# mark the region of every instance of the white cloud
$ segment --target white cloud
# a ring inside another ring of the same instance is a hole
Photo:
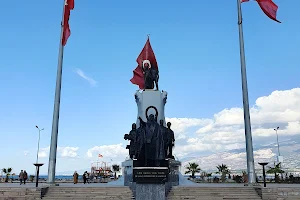
[[[24,151],[24,156],[27,156],[31,153],[29,151]]]
[[[45,158],[49,156],[48,154],[49,154],[50,147],[45,147],[47,148],[41,148],[39,149],[39,153],[38,154],[39,158]]]
[[[68,147],[57,147],[58,156],[64,158],[74,158],[78,157],[78,153],[77,152],[79,149],[79,147],[72,147],[66,146]],[[39,158],[45,158],[49,156],[50,146],[45,148],[40,148],[39,153]]]
[[[180,141],[176,143],[174,151],[177,156],[182,157],[194,152],[216,152],[241,148],[245,148],[245,143],[243,109],[234,107],[236,108],[227,108],[215,114],[212,119],[204,119],[174,118],[166,119],[172,122],[172,127],[174,131],[176,139]],[[300,88],[294,88],[294,89],[282,91],[274,91],[268,96],[261,97],[256,100],[256,104],[250,109],[251,116],[252,132],[253,138],[257,141],[264,139],[266,140],[275,141],[276,135],[274,129],[275,127],[280,126],[278,132],[279,138],[300,134]],[[195,132],[188,131],[191,127],[199,129]]]
[[[89,82],[90,85],[92,86],[96,86],[97,85],[97,81],[90,77],[85,74],[82,70],[77,68],[75,71],[76,74],[77,72],[77,76],[78,75],[82,78]]]
[[[124,161],[125,157],[129,156],[128,155],[128,150],[124,147],[123,147],[122,143],[119,143],[121,144],[96,146],[89,149],[88,150],[86,154],[87,157],[93,159],[97,159],[99,154],[103,155],[103,160],[105,160],[110,161],[111,159],[115,162],[119,162]]]
[[[186,137],[186,132],[188,128],[194,127],[205,126],[213,122],[209,119],[205,119],[187,118],[166,118],[167,123],[168,122],[171,122],[171,129],[176,130],[176,139],[185,139]]]
[[[59,152],[61,157],[74,158],[78,157],[77,151],[79,150],[79,147],[58,147],[58,152]]]

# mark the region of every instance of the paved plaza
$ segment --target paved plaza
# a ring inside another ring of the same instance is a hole
[[[80,183],[76,184],[70,183],[59,183],[59,187],[124,187],[123,185],[115,184],[112,182],[109,183],[94,183],[86,184]],[[189,184],[188,186],[191,187],[240,187],[248,187],[243,185],[245,184],[231,183],[197,183],[195,184]],[[35,187],[35,183],[28,183],[20,185],[21,184],[15,183],[0,183],[0,188],[7,187],[9,187],[31,188]],[[300,184],[281,184],[269,183],[268,185],[267,183],[267,188],[300,188]],[[40,182],[39,187],[45,187],[49,186],[49,185],[45,183],[41,183]],[[179,187],[182,186],[186,186],[188,185],[181,185],[180,183]],[[264,184],[260,184],[261,188]]]

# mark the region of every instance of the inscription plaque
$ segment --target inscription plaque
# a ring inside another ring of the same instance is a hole
[[[167,167],[134,167],[133,170],[133,182],[140,183],[145,183],[154,184],[152,183],[162,184],[168,181],[168,177],[169,171]]]

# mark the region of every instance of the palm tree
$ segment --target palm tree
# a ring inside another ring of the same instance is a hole
[[[9,182],[8,181],[9,176],[12,171],[12,168],[6,168],[8,169],[4,168],[3,167],[2,172],[6,174],[5,182]]]
[[[194,163],[189,163],[187,167],[186,165],[187,172],[186,170],[185,174],[191,174],[189,173],[193,174],[190,176],[193,178],[195,178],[195,173],[199,173],[201,170],[201,169],[198,164]]]
[[[120,166],[116,164],[112,165],[113,170],[115,174],[114,175],[114,179],[116,179],[117,178],[116,173],[120,171]]]
[[[230,173],[230,172],[227,166],[223,164],[221,165],[216,166],[218,170],[217,174],[218,173],[221,173],[221,178],[222,182],[224,182],[226,178],[226,175]]]
[[[270,167],[268,171],[266,172],[269,174],[275,174],[275,181],[276,183],[279,182],[278,175],[276,174],[285,173],[285,171],[281,170],[281,166],[280,168],[281,163],[277,163],[279,164],[275,165],[275,167]]]

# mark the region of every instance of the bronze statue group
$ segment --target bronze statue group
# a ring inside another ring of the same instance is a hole
[[[149,167],[159,167],[162,161],[168,158],[174,159],[174,156],[172,154],[172,149],[174,145],[175,140],[174,133],[171,129],[171,124],[169,121],[166,128],[164,125],[164,121],[160,119],[160,124],[157,123],[157,116],[150,114],[146,123],[139,116],[140,127],[136,129],[136,125],[134,122],[132,125],[132,129],[129,134],[125,134],[124,139],[126,140],[130,140],[130,144],[125,148],[129,149],[129,154],[131,159],[137,159],[142,166]]]

